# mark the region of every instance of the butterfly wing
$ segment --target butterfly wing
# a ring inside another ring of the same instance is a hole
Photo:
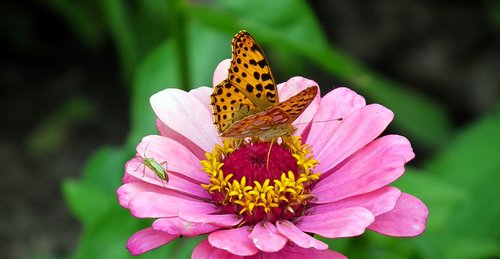
[[[281,136],[292,133],[290,129],[291,127],[293,129],[292,123],[299,117],[314,99],[316,97],[318,88],[315,85],[307,88],[283,102],[269,108],[263,111],[246,117],[230,125],[221,135],[223,137],[231,137],[242,138],[255,136],[259,136],[265,139],[268,139]]]
[[[214,123],[219,132],[224,132],[228,128],[236,121],[240,120],[250,114],[250,112],[256,108],[254,104],[237,88],[233,87],[227,79],[226,79],[214,87],[214,91],[211,96],[211,104],[213,111],[213,117]]]
[[[282,110],[290,116],[290,124],[294,121],[299,117],[315,98],[318,92],[318,86],[310,86],[297,94],[282,102],[276,105],[275,107]]]
[[[257,136],[263,136],[269,131],[273,129],[280,125],[284,125],[290,121],[290,117],[282,110],[274,107],[270,107],[269,109],[263,111],[249,116],[232,124],[228,129],[221,134],[222,137],[228,137],[241,138]]]
[[[245,31],[241,31],[232,39],[232,60],[229,70],[228,79],[231,84],[245,94],[248,99],[261,111],[279,102],[276,86],[270,67],[263,51],[251,35]]]

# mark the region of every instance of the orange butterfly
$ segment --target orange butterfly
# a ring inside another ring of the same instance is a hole
[[[222,137],[244,138],[257,136],[267,140],[291,134],[297,129],[291,125],[310,104],[317,94],[317,86],[312,86],[307,88],[283,102],[279,102],[277,88],[269,65],[262,50],[250,34],[245,31],[241,31],[232,39],[232,59],[229,71],[228,78],[214,87],[214,91],[211,97],[211,103],[213,110],[214,123]]]

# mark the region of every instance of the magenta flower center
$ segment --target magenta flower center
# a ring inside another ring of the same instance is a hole
[[[243,225],[253,225],[261,221],[293,220],[302,214],[312,196],[310,192],[312,186],[319,178],[320,173],[314,173],[313,169],[318,162],[312,156],[308,145],[301,143],[300,137],[293,136],[282,139],[282,143],[270,143],[261,141],[241,140],[225,140],[222,147],[217,144],[212,153],[206,153],[207,160],[200,161],[204,171],[210,175],[210,184],[202,184],[202,187],[210,193],[214,202],[220,206],[220,213],[233,213],[243,217]]]
[[[298,166],[296,160],[288,149],[276,144],[272,145],[266,142],[254,144],[248,145],[233,152],[226,158],[222,161],[224,164],[221,169],[228,174],[234,174],[233,179],[240,181],[245,175],[247,182],[252,183],[255,181],[259,182],[263,182],[267,179],[274,180],[279,180],[283,172],[291,171],[297,177]]]

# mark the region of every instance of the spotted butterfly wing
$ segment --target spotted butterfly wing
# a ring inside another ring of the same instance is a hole
[[[214,91],[211,97],[211,103],[213,110],[213,117],[214,123],[219,132],[223,132],[235,122],[249,115],[251,110],[255,110],[256,106],[240,91],[236,88],[226,79],[214,87]]]
[[[316,86],[312,86],[305,89],[299,93],[282,102],[263,111],[246,117],[234,123],[226,130],[222,134],[223,137],[229,137],[242,138],[255,136],[259,136],[265,139],[269,139],[285,135],[291,135],[295,129],[291,124],[294,121],[299,117],[314,99],[316,97],[318,88]]]
[[[265,139],[269,139],[292,134],[295,129],[291,124],[308,106],[317,95],[317,86],[310,87],[280,104],[275,82],[271,70],[262,50],[248,32],[241,31],[232,40],[232,59],[227,78],[214,87],[214,91],[211,98],[214,122],[222,137],[230,137],[241,138],[257,136]]]
[[[228,74],[228,78],[214,87],[214,91],[211,97],[211,103],[213,110],[213,116],[214,122],[219,132],[223,133],[231,124],[248,116],[264,110],[268,107],[273,106],[279,101],[273,76],[268,63],[263,52],[251,35],[247,32],[241,31],[232,39],[232,59]]]
[[[228,77],[229,82],[238,89],[245,94],[247,98],[261,110],[263,110],[279,102],[276,86],[270,67],[263,51],[251,35],[245,31],[241,31],[232,39],[232,59]]]

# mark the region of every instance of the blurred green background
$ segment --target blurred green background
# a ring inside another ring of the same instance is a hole
[[[0,192],[0,250],[4,258],[131,258],[125,248],[126,240],[136,231],[151,223],[136,219],[118,205],[115,191],[120,184],[125,162],[133,156],[135,147],[143,136],[156,133],[149,97],[161,89],[175,87],[187,90],[201,86],[211,86],[213,70],[220,60],[230,57],[230,40],[241,28],[249,31],[265,49],[278,83],[298,74],[320,83],[323,94],[337,86],[345,85],[365,96],[369,103],[380,103],[395,111],[395,119],[386,133],[405,134],[410,140],[418,157],[409,164],[407,172],[395,185],[420,198],[429,206],[430,214],[427,231],[421,237],[398,239],[370,232],[357,238],[329,240],[330,248],[353,258],[499,258],[500,252],[500,1],[464,1],[437,3],[412,0],[400,1],[309,1],[291,0],[279,1],[247,0],[195,1],[46,0],[1,3],[2,22],[0,28],[2,54],[0,72],[2,123],[0,138],[1,167]],[[186,238],[143,255],[139,258],[189,258],[192,249],[200,239]]]

